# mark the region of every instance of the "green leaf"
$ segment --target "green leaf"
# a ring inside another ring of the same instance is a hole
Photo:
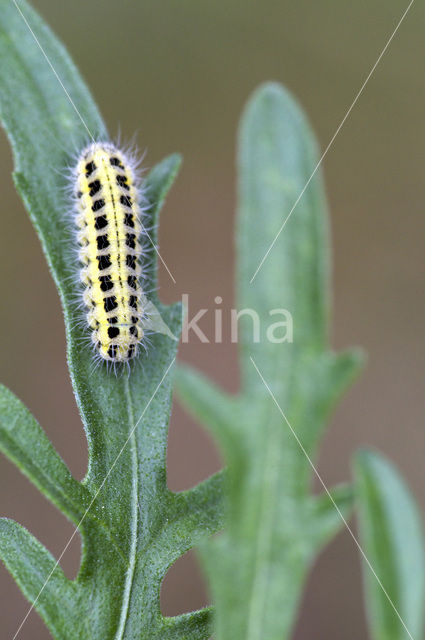
[[[14,521],[4,518],[0,518],[0,556],[27,598],[31,601],[37,599],[37,609],[44,620],[50,624],[53,633],[59,635],[69,626],[68,613],[76,604],[76,594],[72,582],[67,579],[51,554],[23,527]],[[69,637],[73,637],[71,628]]]
[[[254,309],[260,316],[262,332],[260,342],[252,342],[252,320],[247,316],[241,318],[241,363],[245,389],[263,386],[249,360],[251,356],[267,379],[278,377],[282,385],[291,371],[289,359],[292,355],[282,344],[279,349],[265,336],[265,331],[273,322],[269,312],[275,309],[288,309],[294,320],[295,342],[293,352],[299,350],[317,352],[323,350],[327,337],[327,319],[329,311],[328,273],[329,269],[328,232],[327,218],[321,214],[326,207],[321,175],[316,174],[292,213],[292,209],[316,166],[318,155],[314,136],[305,117],[289,93],[276,84],[271,83],[258,89],[246,107],[239,133],[238,165],[239,169],[237,243],[238,250],[237,279],[238,309]]]
[[[222,391],[199,372],[184,365],[179,365],[176,377],[176,387],[180,399],[189,411],[203,423],[223,446],[227,450],[237,453],[237,442],[239,434],[235,432],[238,427],[243,431],[244,425],[236,420],[239,408],[235,399]]]
[[[60,509],[77,525],[84,512],[89,495],[85,490],[72,476],[70,472],[34,418],[16,397],[6,388],[0,385],[0,450],[15,463],[28,478]]]
[[[375,640],[422,640],[424,635],[425,585],[425,545],[422,519],[414,499],[400,474],[389,461],[380,454],[370,451],[363,451],[356,454],[354,467],[356,482],[356,492],[360,530],[360,543],[373,570],[364,562],[365,597],[371,636]]]
[[[352,487],[348,485],[345,484],[334,487],[329,493],[325,492],[314,498],[312,503],[313,507],[313,517],[317,525],[317,541],[319,545],[328,543],[340,530],[342,525],[349,519],[353,508],[354,498]]]
[[[305,117],[288,92],[276,84],[267,84],[256,91],[246,107],[239,133],[238,169],[237,284],[241,389],[237,396],[229,396],[189,367],[180,367],[176,379],[177,391],[184,404],[215,435],[227,465],[225,514],[227,525],[224,534],[202,544],[202,554],[216,607],[215,637],[219,640],[280,640],[290,637],[307,572],[320,548],[340,529],[351,510],[352,496],[349,488],[331,489],[332,501],[327,494],[315,499],[311,493],[314,461],[326,421],[334,405],[361,368],[362,357],[356,350],[336,355],[327,346],[329,307],[329,247],[326,208],[320,171],[310,180],[318,161],[317,145]],[[287,323],[289,316],[283,310],[290,313],[293,323],[293,334],[288,326],[272,327],[275,322]],[[289,218],[287,218],[308,181],[308,186]]]
[[[61,605],[62,592],[55,593],[61,571],[57,568],[45,590],[46,596],[34,602],[56,640],[71,640],[89,637],[93,640],[209,638],[210,609],[175,618],[163,618],[158,600],[161,583],[171,563],[204,536],[217,531],[222,525],[221,478],[215,478],[189,493],[176,495],[168,490],[166,479],[166,445],[171,402],[171,373],[177,348],[175,339],[155,333],[147,350],[136,361],[130,373],[107,371],[105,366],[94,367],[81,313],[75,301],[80,293],[74,243],[72,204],[67,194],[67,172],[81,149],[92,139],[108,139],[106,128],[88,91],[63,46],[26,2],[19,0],[19,10],[10,0],[0,0],[0,115],[13,149],[16,183],[39,237],[63,305],[67,343],[67,355],[73,388],[87,435],[89,454],[88,474],[81,484],[74,480],[34,419],[11,393],[3,389],[0,394],[0,445],[3,452],[19,465],[36,486],[79,526],[83,550],[81,568],[76,581],[66,584],[66,593],[73,593],[65,607]],[[0,555],[32,602],[54,559],[18,525],[3,525]],[[144,182],[148,208],[143,223],[149,231],[152,255],[156,257],[158,215],[181,162],[174,154],[152,169]],[[180,335],[181,306],[163,307],[156,297],[156,267],[154,259],[145,281],[147,295],[174,336]],[[19,554],[29,559],[24,568],[20,563]],[[46,606],[47,593],[54,602]],[[57,77],[45,57],[52,61]]]

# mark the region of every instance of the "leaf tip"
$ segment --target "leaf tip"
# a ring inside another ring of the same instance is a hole
[[[354,453],[353,458],[353,463],[354,469],[358,471],[361,470],[365,471],[375,469],[379,467],[390,467],[390,462],[383,455],[376,450],[370,447],[361,447]]]
[[[303,109],[293,94],[283,85],[276,81],[269,81],[262,84],[254,90],[249,99],[246,106],[245,113],[250,113],[252,109],[255,113],[257,109],[278,109],[285,113],[287,118],[295,123],[309,126]]]

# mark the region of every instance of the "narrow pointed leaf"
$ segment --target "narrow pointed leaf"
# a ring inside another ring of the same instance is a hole
[[[57,506],[74,522],[78,523],[83,513],[89,497],[84,489],[72,476],[66,465],[55,450],[45,434],[34,418],[16,397],[7,389],[0,384],[0,449],[10,460],[14,462],[29,479]]]
[[[54,633],[60,634],[68,628],[72,636],[70,618],[69,614],[75,604],[75,598],[76,594],[72,582],[66,578],[60,566],[56,566],[56,561],[50,553],[23,527],[14,521],[4,518],[0,518],[0,557],[22,590],[27,599],[32,603],[37,599],[37,610]]]
[[[181,158],[179,154],[173,154],[166,158],[149,172],[144,187],[145,196],[147,201],[146,207],[150,222],[150,228],[145,230],[149,233],[146,243],[146,247],[152,257],[151,261],[145,271],[146,280],[151,283],[157,281],[157,267],[158,237],[158,231],[159,213],[164,203],[169,190],[175,179],[181,165]],[[152,297],[157,300],[155,293]]]
[[[197,545],[199,541],[205,538],[206,533],[214,533],[222,528],[224,519],[223,506],[223,494],[224,474],[221,470],[205,480],[192,489],[176,494],[175,499],[175,510],[177,519],[174,526],[170,524],[167,534],[176,535],[182,540],[187,540],[185,548],[181,548],[180,554]]]
[[[329,491],[330,496],[326,491],[314,499],[314,519],[316,523],[314,534],[317,538],[319,544],[325,544],[335,536],[340,530],[344,528],[351,515],[354,504],[353,488],[349,485],[341,485],[335,487]]]
[[[375,577],[369,567],[363,563],[366,605],[372,640],[424,640],[425,584],[425,543],[422,519],[414,499],[401,476],[391,463],[380,454],[369,451],[361,451],[355,458],[356,495],[358,507],[360,530],[360,543],[377,577]]]
[[[170,618],[164,620],[161,632],[160,640],[170,640],[176,637],[180,637],[185,640],[198,640],[202,637],[208,638],[211,627],[211,616],[212,612],[211,608],[205,608],[190,614],[185,614]]]
[[[212,432],[217,439],[233,437],[231,430],[235,425],[235,419],[238,409],[236,402],[199,372],[186,365],[180,365],[175,376],[176,389],[184,406]]]

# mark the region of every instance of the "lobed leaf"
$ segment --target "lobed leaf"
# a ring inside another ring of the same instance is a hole
[[[274,82],[257,89],[246,108],[239,132],[238,167],[239,171],[237,241],[237,296],[240,315],[239,352],[242,384],[238,396],[229,396],[187,366],[179,368],[175,383],[179,396],[191,412],[208,427],[216,438],[227,464],[225,513],[227,526],[223,534],[202,544],[202,555],[216,608],[215,631],[217,640],[282,640],[290,637],[307,572],[320,548],[340,529],[352,508],[352,495],[349,488],[332,489],[333,503],[327,494],[315,499],[311,494],[312,466],[325,422],[337,400],[358,373],[363,358],[356,350],[336,355],[327,348],[329,305],[329,242],[325,201],[320,172],[315,172],[318,157],[316,143],[305,117],[288,92]],[[293,319],[293,335],[285,324],[288,318],[287,311]]]
[[[82,484],[74,480],[34,419],[7,390],[0,391],[0,447],[56,505],[78,524],[84,549],[78,578],[62,588],[60,568],[55,571],[35,605],[56,639],[131,640],[146,638],[209,638],[210,609],[171,619],[162,617],[159,602],[160,585],[170,564],[193,544],[221,527],[220,482],[218,478],[183,496],[171,494],[166,485],[166,449],[168,424],[171,407],[171,373],[176,353],[176,340],[165,335],[153,334],[149,348],[136,361],[129,375],[119,371],[117,376],[104,366],[95,367],[78,306],[79,284],[67,173],[78,152],[92,139],[108,140],[108,133],[97,108],[67,52],[38,15],[22,0],[16,5],[8,0],[0,0],[0,116],[12,146],[15,164],[14,179],[37,232],[60,295],[65,317],[68,363],[74,392],[87,435],[89,454],[88,473]],[[163,307],[156,297],[156,259],[158,215],[181,162],[174,154],[155,167],[145,179],[146,213],[143,223],[149,232],[153,260],[146,265],[144,282],[149,302],[154,304],[171,334],[178,337],[181,323],[181,306]],[[39,586],[54,561],[45,549],[18,525],[3,524],[0,555],[30,601],[34,602]],[[66,593],[73,594],[63,607],[61,597]]]

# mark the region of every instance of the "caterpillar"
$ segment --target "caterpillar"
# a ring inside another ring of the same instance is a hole
[[[91,339],[96,353],[104,360],[114,363],[126,363],[137,356],[140,342],[144,334],[141,322],[144,314],[140,259],[142,252],[140,236],[142,230],[138,191],[135,185],[134,163],[121,151],[111,143],[95,142],[84,149],[81,153],[73,174],[75,193],[75,220],[77,228],[78,255],[81,264],[80,277],[83,288],[83,299],[88,327],[91,331]]]

